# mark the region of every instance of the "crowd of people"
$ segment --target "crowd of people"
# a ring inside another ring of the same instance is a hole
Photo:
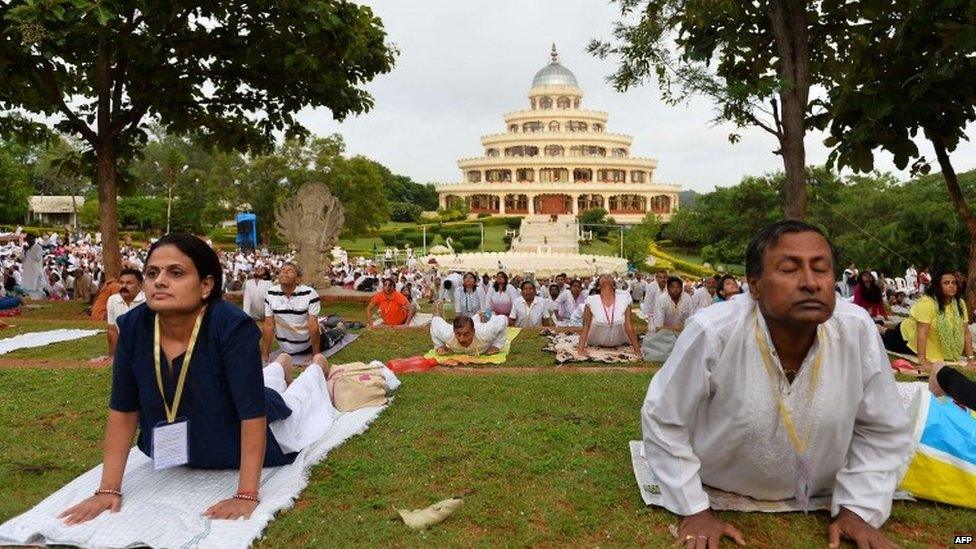
[[[976,386],[946,362],[976,363],[961,273],[910,269],[897,281],[850,264],[838,283],[833,247],[817,227],[788,220],[767,227],[748,245],[745,280],[727,274],[690,281],[668,273],[604,273],[597,276],[536,278],[527,273],[440,272],[435,265],[354,259],[337,250],[329,276],[337,287],[373,294],[365,306],[363,328],[378,329],[428,325],[434,352],[493,355],[506,347],[508,327],[563,327],[579,329],[579,354],[593,347],[627,346],[646,358],[648,345],[661,345],[663,368],[652,379],[641,411],[645,453],[658,482],[665,507],[683,517],[677,540],[686,547],[713,547],[723,536],[744,543],[743,534],[713,513],[705,485],[763,500],[794,498],[803,507],[814,497],[832,493],[830,543],[846,537],[861,546],[888,547],[880,528],[890,514],[892,494],[911,451],[909,422],[889,371],[886,351],[916,357],[921,367],[931,371],[931,391],[976,408]],[[168,459],[192,467],[240,469],[239,492],[216,503],[207,513],[212,518],[248,517],[259,500],[260,467],[288,463],[319,434],[311,418],[322,405],[328,364],[321,353],[335,342],[317,290],[302,283],[302,273],[290,255],[264,251],[219,253],[198,238],[171,234],[145,248],[124,247],[125,266],[117,280],[102,277],[98,240],[86,235],[10,240],[1,250],[5,298],[88,299],[94,305],[104,294],[109,346],[115,362],[101,486],[95,494],[62,514],[67,523],[81,523],[121,504],[121,481],[130,442],[138,429],[138,447],[151,456],[156,433],[184,441]],[[311,355],[311,367],[292,382],[291,356]],[[196,371],[210,381],[185,388],[181,380],[192,359]],[[185,419],[178,420],[170,406],[186,389]],[[241,292],[244,306],[238,309],[220,298],[228,292]],[[643,344],[635,331],[634,315],[648,322]],[[91,282],[81,293],[79,279]]]

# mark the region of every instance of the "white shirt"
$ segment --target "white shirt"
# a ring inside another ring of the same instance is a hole
[[[273,283],[269,280],[250,278],[245,281],[243,293],[243,308],[245,312],[255,320],[259,320],[263,318],[265,313],[265,299],[267,291]]]
[[[581,290],[578,296],[574,298],[570,290],[568,289],[560,294],[556,300],[557,308],[557,318],[561,320],[569,320],[576,309],[587,300],[587,294]]]
[[[456,314],[466,316],[476,316],[485,309],[485,297],[480,287],[476,285],[472,292],[465,291],[463,287],[456,288],[454,299],[454,308]]]
[[[308,317],[318,317],[320,309],[320,298],[315,289],[305,285],[298,285],[289,297],[285,295],[280,284],[275,284],[266,291],[264,317],[274,317],[275,331],[275,337],[282,352],[289,354],[295,354],[306,350],[312,345],[308,328]]]
[[[475,330],[475,337],[470,346],[466,347],[461,346],[454,335],[453,326],[438,315],[431,319],[430,330],[431,337],[435,349],[446,346],[453,352],[473,355],[482,353],[490,347],[502,349],[507,341],[507,318],[503,316],[494,316],[485,323],[481,323],[477,317],[473,318]]]
[[[495,314],[506,315],[510,313],[513,302],[521,296],[520,292],[513,287],[510,283],[504,290],[500,292],[495,290],[493,285],[486,295],[486,310],[492,310]]]
[[[833,494],[831,513],[835,515],[842,504],[877,529],[887,519],[901,466],[907,462],[912,449],[908,417],[897,393],[885,350],[874,324],[862,308],[839,301],[831,318],[822,326],[824,336],[810,350],[792,386],[787,382],[761,314],[758,329],[772,351],[776,370],[775,382],[768,374],[756,341],[756,302],[748,295],[736,300],[717,304],[691,317],[660,372],[652,378],[642,410],[645,455],[660,483],[664,506],[679,515],[691,515],[710,507],[702,484],[764,500],[788,499],[796,495],[795,453],[778,413],[776,393],[781,394],[802,438],[813,421],[808,453],[811,465],[811,495]],[[814,358],[823,345],[821,380],[811,401]]]
[[[655,302],[653,314],[653,325],[655,329],[667,326],[671,327],[679,323],[683,323],[694,311],[693,299],[686,293],[682,291],[678,302],[676,305],[666,290],[658,296]]]
[[[696,311],[707,307],[713,304],[715,296],[708,292],[708,290],[704,287],[696,289],[692,296],[692,300],[693,310]]]
[[[628,291],[616,290],[612,307],[604,307],[601,296],[597,294],[588,296],[585,301],[585,306],[590,310],[592,317],[586,343],[588,345],[603,347],[615,347],[629,342],[624,326],[632,298]]]
[[[110,296],[106,303],[107,319],[108,326],[117,326],[117,319],[130,310],[140,304],[145,302],[146,299],[144,294],[141,290],[133,299],[130,304],[126,304],[121,295],[117,293]]]
[[[544,299],[536,296],[533,300],[530,306],[524,298],[520,296],[513,301],[509,317],[515,321],[514,326],[523,328],[528,327],[542,326],[543,319],[547,317],[547,307]]]
[[[660,288],[660,287],[655,279],[651,279],[645,286],[644,297],[643,301],[641,305],[641,310],[648,319],[650,319],[654,313],[656,301],[659,295],[663,294],[667,294],[666,285],[664,289]]]

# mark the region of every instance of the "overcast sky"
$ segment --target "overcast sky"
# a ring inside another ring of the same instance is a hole
[[[394,69],[366,86],[376,100],[372,111],[337,124],[326,109],[304,110],[299,118],[316,134],[340,133],[346,141],[348,153],[365,155],[419,182],[458,182],[461,177],[457,159],[482,155],[481,135],[504,132],[503,113],[528,107],[527,93],[534,74],[548,63],[551,44],[556,43],[562,64],[575,74],[584,94],[582,107],[609,112],[607,131],[634,136],[631,155],[658,159],[655,181],[678,184],[698,192],[735,184],[745,175],[782,169],[781,158],[772,154],[776,144],[773,137],[759,129],[743,129],[741,142],[732,146],[728,140],[732,125],[713,125],[714,107],[705,97],[683,106],[664,105],[655,81],[625,93],[615,92],[605,79],[614,70],[614,62],[600,60],[584,52],[591,38],[608,38],[612,23],[619,18],[617,6],[600,0],[371,0],[365,1],[384,22],[391,43],[401,50]],[[958,172],[976,167],[976,144],[964,143],[952,156]],[[807,134],[807,164],[823,163],[827,156],[820,134]],[[896,172],[889,156],[878,154],[876,164],[879,169]],[[930,148],[922,144],[923,149],[934,162]]]

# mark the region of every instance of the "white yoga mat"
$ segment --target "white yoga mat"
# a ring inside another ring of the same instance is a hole
[[[39,332],[33,332],[22,334],[8,338],[0,339],[0,355],[22,349],[40,347],[55,343],[80,339],[100,334],[104,330],[64,329]]]
[[[154,547],[245,548],[258,538],[277,512],[289,508],[307,484],[310,468],[327,456],[328,452],[353,436],[364,432],[386,407],[372,407],[341,414],[323,438],[301,452],[292,465],[263,469],[260,490],[261,501],[249,520],[230,521],[205,519],[201,514],[215,502],[235,494],[239,475],[237,470],[203,470],[180,467],[154,472],[151,460],[135,448],[131,449],[123,482],[124,501],[120,513],[106,512],[90,522],[68,527],[56,517],[60,512],[91,495],[99,484],[102,466],[98,465],[74,480],[25,513],[0,525],[0,545],[68,545],[97,548],[117,548],[146,545]]]

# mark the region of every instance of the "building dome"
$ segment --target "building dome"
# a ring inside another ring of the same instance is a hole
[[[553,44],[550,64],[538,71],[534,77],[531,87],[550,86],[568,86],[579,87],[575,76],[571,71],[560,64],[558,60],[558,55]]]

